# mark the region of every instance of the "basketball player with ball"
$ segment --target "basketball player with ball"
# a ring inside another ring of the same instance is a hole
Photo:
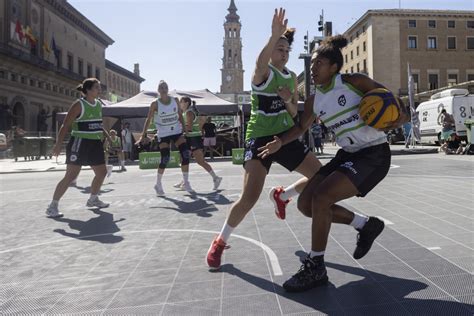
[[[315,94],[306,100],[304,112],[300,122],[286,132],[260,148],[260,157],[264,158],[278,151],[281,147],[297,138],[306,131],[317,116],[336,136],[336,142],[341,148],[333,159],[321,168],[309,182],[299,196],[297,204],[299,210],[305,215],[312,218],[312,234],[311,249],[298,272],[283,284],[285,290],[293,292],[305,291],[328,282],[324,258],[331,223],[351,225],[358,231],[356,247],[353,254],[354,259],[360,259],[368,253],[374,241],[384,228],[384,223],[380,219],[353,212],[336,203],[355,196],[363,197],[375,187],[388,173],[391,162],[391,153],[384,130],[389,130],[400,126],[409,119],[405,106],[382,85],[362,74],[340,74],[344,59],[340,50],[348,44],[347,39],[340,35],[326,39],[311,56],[311,71],[313,80],[317,88]]]

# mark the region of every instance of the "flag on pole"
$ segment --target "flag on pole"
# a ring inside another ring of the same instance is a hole
[[[22,42],[24,37],[23,29],[19,20],[16,21],[15,32],[17,33],[19,41]]]
[[[412,132],[412,136],[418,141],[420,141],[421,137],[420,128],[420,123],[418,115],[416,112],[415,107],[414,96],[415,92],[414,89],[414,82],[409,63],[408,64],[408,91],[409,99],[408,97],[410,108],[412,129],[411,127]]]
[[[51,43],[51,51],[52,49],[54,56],[57,58],[55,59],[59,59],[59,56],[60,52],[56,45],[56,43],[53,35]]]
[[[44,53],[48,55],[48,57],[51,52],[51,49],[49,44],[45,38],[43,44],[43,49]]]
[[[35,47],[37,43],[37,40],[34,35],[31,27],[27,25],[25,33],[25,37],[29,40],[30,44],[31,47]]]

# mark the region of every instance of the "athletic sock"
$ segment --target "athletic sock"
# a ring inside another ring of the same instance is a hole
[[[293,184],[284,189],[283,193],[280,196],[281,200],[285,201],[290,199],[292,197],[298,195],[298,191],[297,193],[295,184]]]
[[[157,180],[156,184],[159,185],[161,185],[161,180],[163,176],[163,174],[157,173]]]
[[[354,217],[351,223],[350,222],[350,226],[354,227],[356,229],[362,229],[365,224],[368,220],[369,218],[366,216],[365,215],[354,212]]]
[[[189,172],[184,172],[182,173],[183,175],[183,179],[185,183],[188,183],[189,181]]]
[[[319,252],[311,250],[309,253],[310,258],[313,259],[315,257],[317,257],[324,256],[325,252],[326,251],[319,251]]]
[[[50,204],[50,206],[55,207],[57,207],[59,202],[59,200],[52,200]]]
[[[234,228],[228,225],[226,220],[223,226],[221,231],[219,235],[219,239],[220,238],[226,243],[232,233],[234,229]]]
[[[91,194],[89,199],[91,200],[95,200],[98,199],[98,195],[96,194]]]
[[[212,176],[212,177],[214,180],[217,176],[212,168],[208,173]]]

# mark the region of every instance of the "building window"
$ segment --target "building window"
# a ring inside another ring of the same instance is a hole
[[[46,83],[46,90],[50,91],[51,89],[51,84],[50,83]]]
[[[356,38],[360,37],[359,36],[359,31],[357,31],[356,34]]]
[[[467,49],[471,50],[474,49],[474,37],[467,37]]]
[[[354,71],[353,66],[351,66],[351,73],[355,72]]]
[[[436,28],[436,21],[434,20],[428,20],[428,27],[431,28]]]
[[[91,64],[87,64],[87,78],[91,78],[92,76],[92,66]]]
[[[456,37],[450,36],[447,39],[447,49],[456,49]]]
[[[408,39],[408,49],[416,49],[417,47],[417,37],[415,36],[409,36]]]
[[[363,45],[363,50],[365,53],[366,49],[366,43],[364,40]]]
[[[78,74],[82,76],[83,76],[84,71],[83,62],[81,59],[78,59]]]
[[[53,92],[58,92],[58,87],[55,85],[53,85]]]
[[[44,85],[45,84],[41,81],[38,81],[38,88],[43,89]]]
[[[356,49],[356,55],[359,56],[359,46],[357,46]]]
[[[429,74],[428,77],[429,81],[428,84],[428,88],[429,90],[433,90],[438,89],[438,74]]]
[[[345,54],[345,63],[349,62],[348,61],[348,56],[349,55]]]
[[[96,77],[99,81],[100,79],[100,68],[97,68],[96,66],[95,73],[95,79]]]
[[[356,66],[357,68],[357,72],[360,72],[360,66],[358,62]]]
[[[6,72],[4,70],[0,70],[0,79],[5,79],[6,77]]]
[[[11,73],[10,76],[10,80],[14,82],[18,81],[17,80],[17,75],[13,73]]]
[[[429,49],[437,49],[437,38],[434,36],[428,36],[428,40],[427,47]]]
[[[59,88],[59,93],[64,94],[64,88],[62,87]]]
[[[467,74],[467,81],[474,81],[474,74]]]
[[[368,73],[367,68],[366,61],[364,58],[363,63],[363,72],[367,74]]]
[[[368,26],[364,25],[363,24],[362,31],[363,32],[367,31],[366,30],[366,27]]]
[[[67,64],[68,70],[72,72],[73,70],[73,58],[72,54],[69,54],[68,52],[67,59]]]
[[[352,49],[350,53],[351,57],[351,60],[353,60],[353,53]]]
[[[21,76],[21,79],[20,80],[22,84],[26,84],[27,82],[26,77],[25,76]]]
[[[448,20],[447,24],[448,28],[455,28],[456,24],[454,20]]]
[[[57,67],[60,68],[64,67],[63,66],[62,61],[62,50],[60,49],[58,49]]]
[[[34,79],[30,79],[30,86],[34,87],[35,85],[35,80]]]
[[[419,75],[417,74],[412,74],[413,81],[414,83],[414,87],[415,93],[418,93],[419,79]]]
[[[447,80],[448,87],[451,86],[456,85],[458,82],[458,75],[456,74],[448,74],[448,82]]]
[[[466,22],[467,28],[473,29],[474,27],[474,20],[470,20]]]
[[[411,28],[416,28],[416,20],[408,20],[408,27]]]

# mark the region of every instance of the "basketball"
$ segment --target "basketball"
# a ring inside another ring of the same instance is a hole
[[[359,107],[359,112],[361,117],[366,124],[377,129],[382,129],[398,119],[400,114],[400,105],[397,99],[389,90],[382,88],[377,88],[366,93],[362,98]]]

